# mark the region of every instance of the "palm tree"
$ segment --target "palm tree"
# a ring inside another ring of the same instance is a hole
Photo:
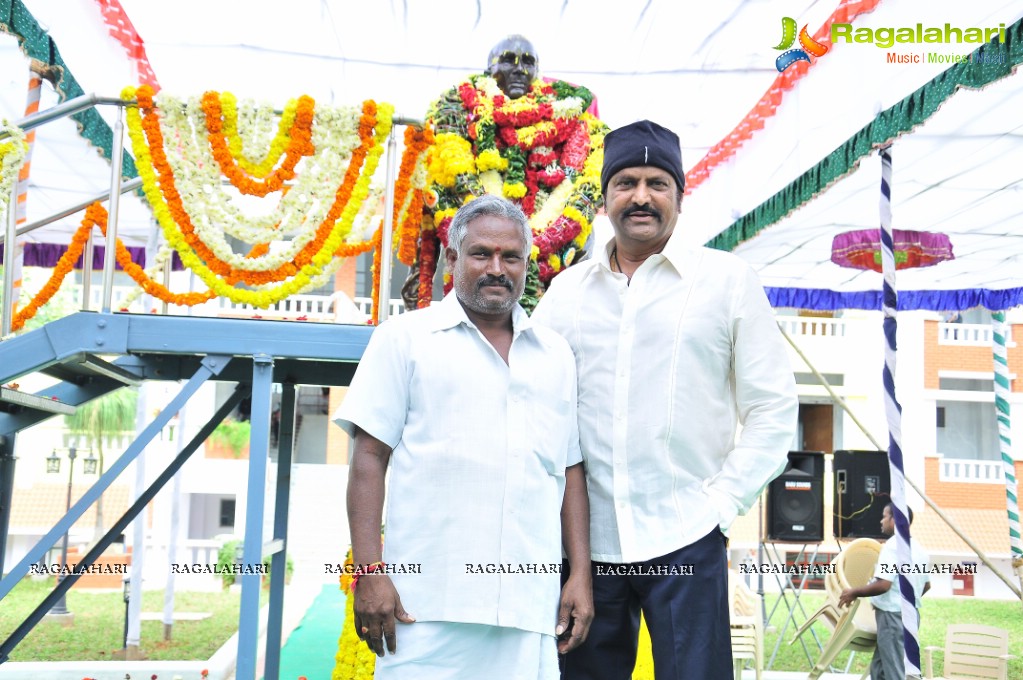
[[[74,414],[65,416],[65,426],[82,443],[95,451],[98,459],[98,474],[102,475],[105,469],[104,458],[104,445],[108,444],[112,438],[134,433],[136,428],[136,412],[138,397],[137,388],[121,388],[79,406]],[[93,541],[99,540],[105,532],[103,513],[103,499],[101,494],[96,503],[96,523]]]

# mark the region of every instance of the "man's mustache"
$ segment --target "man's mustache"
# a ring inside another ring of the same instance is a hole
[[[658,219],[662,218],[661,213],[655,208],[649,205],[644,205],[642,206],[633,206],[625,210],[623,217],[628,217],[636,213],[647,213],[652,215]]]
[[[502,286],[510,290],[513,288],[512,283],[506,277],[502,276],[495,277],[493,276],[486,276],[478,280],[477,285],[477,290],[487,286],[496,285]]]

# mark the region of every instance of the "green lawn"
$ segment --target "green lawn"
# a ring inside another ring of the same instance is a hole
[[[68,627],[43,619],[13,651],[11,661],[112,660],[114,652],[122,649],[125,609],[121,592],[94,592],[72,589],[67,596],[67,607],[74,615],[74,626]],[[201,621],[178,621],[174,623],[172,640],[165,642],[163,638],[163,625],[161,621],[142,621],[141,650],[147,658],[157,660],[207,660],[237,631],[240,595],[226,591],[215,592],[178,592],[175,597],[175,610],[179,612],[211,612],[212,616]],[[0,640],[6,639],[52,588],[52,583],[25,579],[3,600],[0,609]],[[164,591],[150,591],[143,594],[143,612],[162,612]],[[268,595],[264,589],[261,597],[264,604]]]
[[[995,626],[1009,631],[1009,652],[1017,657],[1010,661],[1008,678],[1023,678],[1023,606],[1017,601],[974,600],[969,598],[953,598],[941,599],[924,597],[922,605],[920,637],[921,649],[928,646],[943,647],[946,628],[950,623],[973,623]],[[797,610],[794,624],[790,622],[771,668],[775,670],[794,671],[809,671],[813,664],[807,657],[800,642],[788,645],[797,627],[817,610],[824,601],[824,594],[804,592],[799,599],[806,612],[806,617]],[[779,634],[789,611],[783,603],[774,613],[770,624],[779,630],[765,634],[765,668],[774,653]],[[869,666],[870,654],[856,654],[850,672],[860,674]],[[805,640],[812,660],[818,658],[819,650],[809,633],[805,633],[801,639]],[[827,628],[816,623],[813,628],[822,644],[828,639]],[[769,592],[765,597],[768,614],[778,596]],[[839,657],[840,663],[835,665],[836,670],[843,670],[849,657],[848,652]],[[935,673],[941,673],[941,654],[935,654]]]

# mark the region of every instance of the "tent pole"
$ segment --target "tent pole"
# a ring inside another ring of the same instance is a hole
[[[962,540],[997,577],[1004,582],[1017,598],[1023,600],[1023,591],[1013,583],[1011,579],[998,570],[986,555],[955,523],[933,500],[928,497],[920,487],[907,476],[906,481],[923,500],[952,530]],[[783,327],[779,323],[779,329],[785,338],[832,398],[850,417],[857,426],[879,451],[886,450],[856,416],[843,398],[835,392],[833,388],[827,380],[816,368],[796,344]],[[1023,573],[1021,573],[1021,583],[1023,583]]]

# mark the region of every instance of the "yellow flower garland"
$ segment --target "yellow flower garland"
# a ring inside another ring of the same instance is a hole
[[[340,587],[346,597],[345,616],[335,659],[336,664],[332,674],[332,680],[360,680],[373,678],[374,674],[376,656],[358,636],[355,630],[354,615],[354,597],[351,591],[352,576],[348,573],[354,564],[351,549],[349,549],[345,562],[345,569],[340,578]]]
[[[344,238],[349,232],[361,205],[369,193],[369,184],[383,152],[383,143],[390,131],[393,115],[393,107],[381,102],[378,112],[374,143],[368,154],[352,195],[323,245],[312,258],[312,263],[302,267],[294,277],[275,286],[256,291],[238,288],[211,271],[186,241],[165,200],[156,173],[142,126],[141,116],[136,105],[127,108],[128,127],[145,195],[168,242],[179,254],[185,266],[195,272],[211,291],[235,302],[265,308],[284,298],[307,289],[333,258],[334,254],[342,247]],[[124,99],[135,99],[135,88],[128,88],[121,94]]]
[[[243,142],[238,129],[238,112],[236,97],[231,92],[221,92],[220,97],[223,116],[223,135],[228,141],[228,147],[233,159],[246,173],[260,179],[266,178],[273,170],[289,143],[289,131],[293,125],[299,101],[295,99],[290,100],[285,107],[279,122],[277,132],[262,160],[255,162],[244,155]],[[259,113],[272,115],[272,110]]]

